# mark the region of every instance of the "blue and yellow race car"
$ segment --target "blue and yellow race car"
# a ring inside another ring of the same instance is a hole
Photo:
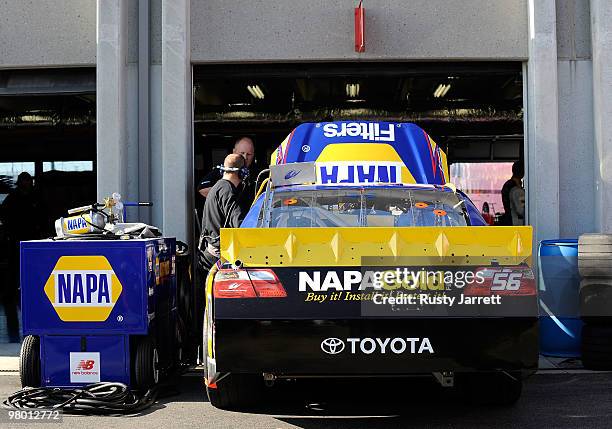
[[[206,282],[206,309],[204,319],[205,380],[210,403],[221,408],[238,408],[258,398],[255,390],[278,379],[302,377],[431,376],[444,386],[458,386],[482,402],[509,404],[519,399],[523,378],[537,369],[538,356],[536,287],[531,265],[531,227],[489,227],[468,197],[449,183],[446,155],[424,130],[412,123],[342,122],[300,124],[271,156],[270,174],[240,228],[221,230],[221,260],[210,272]]]

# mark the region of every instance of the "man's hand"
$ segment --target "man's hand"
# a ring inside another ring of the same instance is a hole
[[[209,188],[203,188],[198,191],[201,196],[206,198],[211,189],[211,187],[207,187]]]

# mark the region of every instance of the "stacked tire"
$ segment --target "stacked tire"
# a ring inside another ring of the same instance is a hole
[[[580,306],[581,316],[584,322],[582,334],[582,360],[585,368],[595,370],[612,370],[612,234],[585,234],[580,236],[578,248],[579,252],[578,259],[578,266],[581,277],[580,292]]]

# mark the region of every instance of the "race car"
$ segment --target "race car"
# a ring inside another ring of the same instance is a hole
[[[449,182],[446,155],[424,130],[411,123],[363,122],[338,122],[300,124],[272,155],[269,175],[240,228],[221,230],[221,258],[206,278],[206,305],[204,319],[205,382],[210,403],[219,408],[237,409],[261,397],[256,390],[277,380],[308,377],[395,377],[430,376],[442,385],[461,388],[478,403],[513,404],[520,396],[523,378],[537,370],[538,354],[536,286],[531,266],[532,227],[489,227],[468,197]]]

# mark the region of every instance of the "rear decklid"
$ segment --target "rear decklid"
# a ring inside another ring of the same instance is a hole
[[[215,279],[214,295],[217,299],[215,313],[217,318],[254,318],[258,319],[331,318],[479,317],[534,316],[535,306],[535,280],[531,268],[531,227],[406,227],[328,228],[257,228],[223,229],[221,237],[221,255],[230,263],[244,267],[239,270],[226,269],[218,272]],[[468,299],[468,297],[487,297],[491,299]],[[393,305],[406,301],[404,306]]]

